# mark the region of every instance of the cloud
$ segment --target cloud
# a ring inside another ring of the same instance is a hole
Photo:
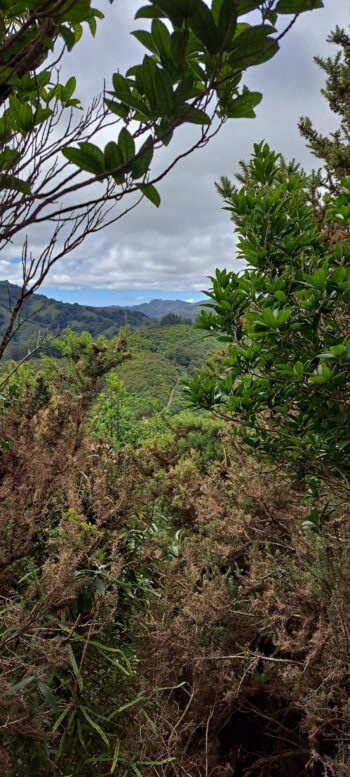
[[[229,231],[226,235],[213,231],[209,234],[199,234],[194,228],[186,230],[186,241],[170,239],[168,235],[146,229],[134,235],[132,243],[127,233],[119,238],[118,243],[111,245],[107,239],[102,246],[91,249],[82,262],[73,255],[67,258],[52,269],[50,276],[50,286],[71,287],[73,278],[75,284],[99,289],[106,288],[108,278],[108,288],[118,290],[133,290],[156,289],[167,291],[185,291],[189,289],[200,290],[207,285],[206,276],[213,271],[213,256],[218,256],[218,266],[227,264],[232,259],[232,237]]]
[[[307,167],[317,166],[298,133],[297,122],[300,114],[309,115],[317,128],[327,132],[335,127],[335,122],[320,91],[324,77],[313,61],[314,54],[329,55],[333,52],[325,40],[334,25],[347,26],[349,16],[343,0],[325,0],[325,9],[304,14],[281,42],[281,52],[269,62],[250,71],[244,80],[252,88],[263,92],[265,98],[257,110],[257,119],[229,121],[207,147],[182,161],[159,186],[162,201],[159,211],[147,201],[114,225],[90,238],[75,252],[63,259],[52,269],[47,282],[51,288],[76,288],[78,301],[80,289],[152,290],[183,291],[189,295],[208,286],[207,276],[218,266],[240,267],[234,259],[234,238],[233,227],[213,184],[223,173],[232,177],[240,160],[250,156],[254,142],[264,138],[277,150],[289,157],[295,157]],[[98,0],[107,17],[99,26],[96,40],[92,41],[87,33],[77,48],[64,61],[64,75],[77,74],[80,94],[85,103],[101,88],[105,77],[108,88],[112,73],[119,68],[121,72],[143,55],[137,40],[127,35],[128,29],[140,27],[143,22],[132,22],[132,15],[140,3],[134,0],[127,3],[114,2],[107,10],[105,0]],[[170,146],[161,154],[157,164],[167,163],[170,157],[192,144],[198,129],[188,126],[179,131]],[[15,267],[6,263],[7,257],[20,256],[21,245],[14,245],[0,263],[0,277],[14,279]],[[37,251],[47,238],[47,226],[30,234],[32,248]]]

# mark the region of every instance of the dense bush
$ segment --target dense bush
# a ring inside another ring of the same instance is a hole
[[[348,390],[350,375],[349,307],[350,297],[350,243],[347,236],[350,219],[350,178],[343,181],[341,194],[328,203],[328,218],[332,224],[339,225],[337,246],[327,244],[312,208],[306,201],[305,179],[292,164],[289,169],[265,143],[255,145],[255,152],[247,168],[244,186],[233,191],[226,204],[235,222],[238,233],[238,257],[246,261],[247,269],[239,274],[231,271],[217,270],[209,296],[208,306],[213,312],[202,312],[198,325],[221,336],[228,346],[228,355],[220,375],[194,376],[188,393],[194,405],[209,408],[231,419],[243,440],[273,461],[284,462],[294,475],[348,480],[349,474],[348,452],[350,443],[347,433],[349,422]]]

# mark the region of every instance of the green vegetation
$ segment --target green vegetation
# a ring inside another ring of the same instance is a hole
[[[21,325],[14,334],[6,350],[6,358],[20,359],[39,344],[45,341],[47,336],[62,334],[67,328],[79,333],[87,330],[94,338],[100,335],[108,338],[115,337],[120,329],[125,326],[136,328],[151,326],[151,320],[141,313],[117,306],[105,307],[96,307],[65,303],[50,299],[43,295],[35,294],[27,299],[23,304],[21,311]],[[10,318],[12,307],[20,292],[20,288],[5,281],[0,281],[0,336],[5,332]],[[56,347],[54,342],[51,349]]]
[[[238,255],[247,262],[243,273],[217,269],[199,324],[150,325],[135,332],[130,325],[114,336],[112,317],[88,310],[88,324],[105,332],[69,331],[55,342],[56,352],[22,363],[3,361],[0,378],[2,410],[0,418],[0,775],[11,777],[152,777],[348,777],[350,758],[350,621],[349,614],[350,558],[349,364],[350,242],[350,180],[346,173],[346,140],[350,135],[348,37],[338,30],[332,37],[341,53],[326,62],[327,97],[339,112],[342,131],[321,147],[314,133],[315,151],[326,167],[310,175],[260,142],[233,182],[224,176],[218,185],[238,234]],[[150,2],[139,15],[168,13],[181,37],[187,17],[210,53],[229,4],[213,1],[214,29],[209,9],[198,21],[198,3]],[[278,0],[277,11],[298,11],[296,0]],[[239,28],[241,39],[256,43],[256,28]],[[229,39],[227,52],[231,65],[242,50]],[[50,320],[60,313],[60,305],[49,301]],[[83,325],[83,311],[76,305],[77,314],[76,329]],[[152,47],[157,24],[149,37],[141,36]],[[237,8],[255,9],[250,0]],[[188,398],[197,412],[184,407]],[[168,63],[168,49],[159,59]]]
[[[163,410],[172,415],[185,408],[188,404],[183,389],[185,381],[204,364],[210,353],[217,350],[218,343],[214,336],[205,336],[189,325],[181,324],[175,326],[157,327],[130,335],[128,343],[133,356],[131,360],[120,365],[116,371],[129,393],[133,408],[134,416],[138,419],[151,416],[155,411],[159,412]]]
[[[192,402],[230,416],[242,432],[243,440],[266,455],[269,461],[284,463],[295,476],[349,478],[347,449],[350,444],[346,431],[350,422],[347,399],[350,375],[349,366],[350,351],[348,306],[350,301],[350,242],[348,238],[350,223],[350,179],[342,179],[340,196],[328,199],[327,224],[341,225],[342,239],[333,250],[325,240],[311,206],[306,203],[305,179],[293,165],[286,167],[266,144],[255,145],[255,152],[247,169],[247,182],[226,201],[239,232],[238,255],[249,267],[241,274],[217,270],[209,296],[214,314],[203,311],[198,326],[225,337],[230,353],[220,377],[195,377],[191,385]]]

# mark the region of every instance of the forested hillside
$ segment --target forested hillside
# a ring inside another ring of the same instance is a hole
[[[35,294],[25,301],[21,310],[20,326],[15,333],[6,353],[7,358],[20,359],[44,340],[47,335],[62,334],[67,328],[77,332],[89,331],[93,336],[103,335],[108,338],[115,337],[121,327],[128,326],[135,328],[151,326],[151,320],[143,313],[116,306],[106,307],[97,307],[66,303],[51,299],[41,294]],[[0,281],[0,337],[4,333],[10,317],[12,308],[20,293],[19,287],[6,281]]]
[[[136,417],[148,416],[165,408],[171,415],[189,406],[184,391],[184,384],[196,371],[203,367],[210,355],[222,349],[214,336],[201,332],[186,323],[177,325],[157,327],[131,335],[128,342],[132,355],[132,359],[121,364],[116,371],[130,394],[134,397],[133,401]]]

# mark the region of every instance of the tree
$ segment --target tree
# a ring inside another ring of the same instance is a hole
[[[339,117],[339,128],[327,137],[315,129],[310,118],[302,117],[299,122],[299,129],[313,155],[322,161],[323,166],[321,176],[318,183],[323,186],[332,194],[339,193],[339,183],[342,178],[350,175],[350,115],[349,111],[350,99],[350,37],[344,30],[337,27],[328,37],[328,42],[338,45],[338,50],[335,56],[326,58],[315,57],[315,61],[327,76],[326,84],[322,91],[332,112]]]
[[[215,332],[227,343],[228,353],[220,375],[196,375],[188,388],[192,405],[209,408],[231,421],[242,440],[270,461],[283,463],[293,475],[302,479],[320,478],[326,481],[341,481],[348,489],[350,474],[348,426],[350,422],[349,386],[350,372],[349,306],[350,298],[350,238],[345,239],[331,250],[324,239],[311,205],[307,202],[304,176],[292,165],[288,168],[280,157],[263,142],[254,146],[254,153],[249,163],[246,183],[232,192],[226,206],[235,222],[238,234],[238,258],[245,261],[247,269],[241,274],[225,270],[217,270],[208,295],[210,312],[202,311],[198,326]],[[343,179],[341,195],[329,200],[327,216],[331,223],[342,223],[350,234],[350,179]]]
[[[189,319],[185,319],[178,315],[172,312],[170,312],[162,316],[162,317],[159,322],[160,326],[172,326],[185,323],[190,324],[193,322]]]
[[[98,395],[93,411],[91,423],[92,429],[98,439],[104,440],[115,451],[129,444],[136,446],[138,438],[138,433],[137,424],[133,418],[128,393],[122,381],[114,373],[110,372],[106,378],[106,389]]]
[[[262,0],[213,0],[210,9],[203,0],[153,0],[138,10],[136,17],[151,20],[151,30],[138,30],[133,34],[148,51],[141,64],[131,67],[125,76],[117,72],[113,75],[111,89],[94,102],[85,115],[76,121],[76,109],[81,106],[74,96],[76,84],[73,76],[63,85],[55,75],[55,66],[66,49],[71,49],[81,37],[83,24],[87,22],[93,34],[100,13],[92,8],[90,0],[58,0],[51,2],[44,0],[4,0],[0,10],[2,29],[0,41],[0,94],[3,110],[0,122],[0,168],[1,172],[0,247],[23,237],[22,270],[23,279],[20,295],[11,305],[12,312],[0,346],[0,358],[15,329],[24,300],[38,289],[52,266],[59,258],[78,247],[87,236],[119,218],[145,195],[158,207],[160,198],[154,184],[170,171],[178,159],[205,145],[228,118],[254,117],[254,110],[262,95],[241,85],[243,74],[248,68],[266,61],[278,51],[279,41],[302,11],[322,7],[322,0],[273,0],[267,4]],[[169,143],[177,128],[187,122],[199,125],[198,136],[193,145],[171,160],[164,170],[156,176],[152,175],[151,164],[155,152]],[[52,232],[41,255],[31,256],[26,235],[31,227],[44,224],[52,226]],[[295,14],[292,21],[277,38],[274,25],[279,14]],[[239,19],[253,9],[260,13],[260,23],[250,24]],[[98,144],[99,131],[110,128],[111,138],[102,150]],[[117,207],[125,195],[134,195],[130,205],[120,211]],[[121,128],[115,141],[117,122]]]

